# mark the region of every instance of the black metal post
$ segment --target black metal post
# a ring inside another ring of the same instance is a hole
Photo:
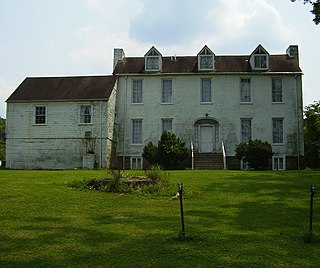
[[[311,242],[312,238],[312,231],[313,215],[313,201],[314,195],[316,192],[316,187],[313,185],[311,185],[310,190],[310,220],[309,235],[309,239]]]
[[[184,219],[183,204],[182,198],[183,190],[183,185],[182,183],[178,183],[179,187],[178,193],[179,191],[180,205],[181,218],[182,228],[182,238],[185,239],[185,234]]]

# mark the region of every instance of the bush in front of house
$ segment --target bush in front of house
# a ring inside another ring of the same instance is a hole
[[[187,160],[190,155],[190,150],[186,148],[184,141],[177,137],[172,133],[168,132],[164,132],[161,137],[157,147],[150,141],[144,148],[142,156],[147,160],[150,165],[159,165],[163,168],[168,170],[169,169],[182,169],[186,167]]]
[[[239,160],[242,160],[249,163],[250,167],[256,169],[267,169],[268,167],[268,161],[272,156],[273,155],[272,148],[271,144],[265,141],[262,141],[258,139],[254,140],[250,140],[247,144],[246,142],[242,142],[236,146],[235,150],[236,154],[236,158]]]

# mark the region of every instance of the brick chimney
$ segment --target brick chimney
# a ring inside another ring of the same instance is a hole
[[[295,59],[299,65],[299,54],[298,45],[290,45],[286,51],[286,53],[289,59]]]
[[[114,51],[113,65],[113,69],[115,68],[119,60],[123,59],[125,56],[124,50],[121,48],[115,48]]]

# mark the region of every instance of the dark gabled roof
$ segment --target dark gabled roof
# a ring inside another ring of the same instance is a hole
[[[159,72],[145,72],[144,66],[145,62],[143,57],[126,57],[118,62],[113,72],[115,75],[136,74],[176,74],[201,73],[204,71],[198,71],[197,62],[197,56],[183,56],[181,57],[163,57],[162,70]],[[205,71],[205,73],[242,73],[253,72],[249,64],[250,55],[243,55],[239,56],[214,56],[215,68],[213,71]],[[288,73],[286,72],[300,73],[302,72],[296,60],[288,58],[288,55],[269,55],[269,68],[267,72],[271,72]]]
[[[48,101],[71,100],[108,100],[113,89],[117,78],[114,76],[80,76],[78,77],[46,77],[26,78],[18,87],[7,100],[7,102],[18,101]]]

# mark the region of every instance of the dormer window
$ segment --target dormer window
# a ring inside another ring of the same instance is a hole
[[[200,52],[198,55],[198,70],[200,71],[204,71],[213,70],[214,68],[214,54],[206,45]]]
[[[146,53],[145,58],[145,71],[160,71],[162,67],[162,56],[160,52],[154,47],[153,47]]]
[[[251,66],[253,70],[267,70],[269,67],[269,53],[260,45],[259,45],[252,54],[250,58],[250,60]]]

